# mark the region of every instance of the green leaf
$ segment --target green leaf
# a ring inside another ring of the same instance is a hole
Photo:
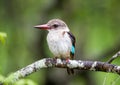
[[[22,79],[18,81],[13,85],[39,85],[37,83],[32,80],[28,79]]]
[[[3,44],[5,44],[6,39],[7,35],[6,33],[2,32],[0,32],[0,42]]]

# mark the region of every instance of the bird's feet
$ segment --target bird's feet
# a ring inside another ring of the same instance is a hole
[[[66,60],[66,64],[68,64],[70,60],[67,56]]]

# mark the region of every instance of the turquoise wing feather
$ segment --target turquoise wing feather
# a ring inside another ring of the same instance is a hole
[[[71,58],[73,59],[75,52],[75,42],[76,42],[75,38],[73,34],[69,32],[67,32],[71,40],[72,44],[71,51],[70,49]]]

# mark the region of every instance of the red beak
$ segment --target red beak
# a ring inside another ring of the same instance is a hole
[[[35,28],[47,30],[47,29],[51,29],[49,28],[51,27],[46,24],[42,24],[44,25],[40,25],[34,26]]]

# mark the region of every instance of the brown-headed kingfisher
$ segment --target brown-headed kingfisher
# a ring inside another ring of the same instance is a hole
[[[49,21],[48,22],[47,24],[39,25],[35,26],[35,28],[37,28],[41,29],[46,30],[48,31],[47,38],[47,42],[50,50],[54,55],[54,56],[62,59],[63,60],[67,60],[65,61],[69,62],[69,59],[73,59],[74,58],[75,50],[75,38],[72,33],[71,33],[69,28],[68,27],[65,22],[59,19],[53,19]],[[68,75],[69,74],[73,74],[74,72],[74,70],[70,68],[67,68]]]

